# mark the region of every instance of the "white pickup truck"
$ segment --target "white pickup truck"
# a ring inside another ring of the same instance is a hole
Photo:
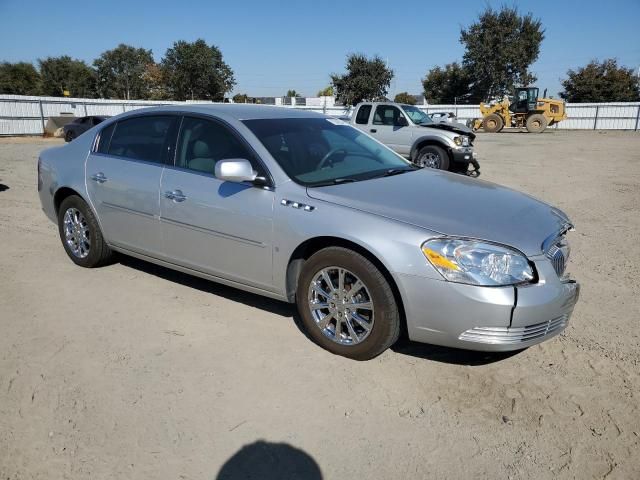
[[[465,125],[435,122],[419,108],[409,105],[387,102],[364,102],[357,105],[349,121],[351,125],[370,135],[420,166],[434,168],[475,175],[479,175],[479,167],[473,147],[474,132]],[[469,164],[473,165],[473,169],[469,170]]]

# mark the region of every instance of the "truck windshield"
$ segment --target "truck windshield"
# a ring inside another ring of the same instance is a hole
[[[402,108],[407,115],[409,116],[413,123],[420,125],[428,124],[433,123],[433,120],[426,114],[418,108],[413,106],[402,106]]]
[[[368,179],[415,170],[410,162],[358,130],[339,120],[323,118],[279,118],[277,119],[266,119],[244,120],[243,123],[251,130],[291,179],[298,183],[310,187],[337,184]]]

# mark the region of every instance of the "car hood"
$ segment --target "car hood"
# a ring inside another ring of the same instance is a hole
[[[542,254],[542,244],[549,236],[566,229],[569,221],[563,212],[526,194],[492,183],[456,174],[430,169],[423,169],[414,172],[364,181],[307,189],[308,195],[312,198],[356,209],[427,229],[438,234],[476,238],[511,246],[530,256]]]
[[[469,136],[472,141],[476,138],[476,134],[468,127],[462,124],[458,123],[435,122],[427,125],[419,125],[420,127],[427,128],[432,128],[436,129],[445,130]]]

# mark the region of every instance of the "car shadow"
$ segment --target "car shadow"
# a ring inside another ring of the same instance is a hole
[[[313,342],[302,324],[299,314],[295,305],[248,292],[178,271],[129,256],[117,254],[117,261],[124,266],[173,282],[255,308],[260,309],[279,316],[291,319],[300,332]],[[408,340],[405,333],[391,348],[395,353],[422,359],[457,365],[476,366],[485,365],[504,360],[518,354],[523,350],[507,352],[478,352],[415,342]]]
[[[415,342],[411,341],[406,338],[401,338],[398,342],[391,347],[391,350],[399,354],[437,362],[457,365],[474,366],[481,366],[501,361],[517,355],[525,349],[506,352],[488,352],[474,351],[428,344]]]
[[[10,187],[8,185],[0,183],[0,192],[3,192],[9,189]]]
[[[315,460],[307,453],[286,443],[274,443],[260,440],[243,447],[223,464],[215,480],[243,480],[250,479],[273,480],[295,479],[316,480],[322,480],[322,474],[319,466]]]

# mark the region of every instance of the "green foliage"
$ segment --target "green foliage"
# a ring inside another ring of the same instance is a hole
[[[529,70],[530,65],[538,59],[541,43],[544,38],[544,31],[540,20],[533,18],[531,14],[520,15],[516,7],[502,7],[498,12],[489,7],[481,14],[477,22],[462,30],[460,40],[467,48],[463,57],[463,64],[473,82],[471,89],[474,98],[488,98],[510,93],[515,86],[525,86],[534,83],[536,78]]]
[[[363,101],[371,101],[383,99],[386,95],[394,74],[392,70],[387,67],[383,59],[378,56],[368,59],[364,54],[353,54],[348,56],[346,65],[347,73],[343,75],[331,75],[333,87],[336,94],[336,99],[346,105],[355,105]]]
[[[595,60],[576,71],[570,69],[567,73],[567,78],[562,83],[564,90],[559,96],[570,102],[631,102],[640,100],[640,81],[631,68],[619,67],[616,59],[606,59],[600,63]]]
[[[166,86],[166,82],[164,72],[160,65],[154,63],[150,63],[145,66],[145,69],[142,75],[142,80],[144,87],[145,98],[152,100],[165,100],[170,99]]]
[[[250,103],[250,100],[247,94],[242,94],[238,93],[232,97],[234,103]]]
[[[301,96],[296,90],[291,90],[291,89],[287,91],[286,97],[295,97],[297,98]]]
[[[50,57],[43,60],[38,60],[42,85],[41,94],[49,96],[64,96],[64,92],[68,91],[70,97],[87,98],[93,98],[96,94],[96,80],[95,73],[84,61],[72,59],[69,55],[59,57]]]
[[[395,102],[403,104],[414,105],[416,104],[416,100],[414,96],[409,94],[408,92],[401,92],[395,95],[394,102]]]
[[[436,67],[431,69],[422,81],[425,97],[429,103],[436,104],[450,104],[459,103],[463,100],[469,97],[471,78],[466,69],[456,62],[448,64],[444,68]]]
[[[41,81],[39,73],[31,63],[22,62],[14,63],[4,62],[0,64],[0,94],[25,95],[41,95]]]
[[[168,49],[162,61],[162,66],[164,70],[168,89],[173,99],[178,100],[194,99],[222,101],[226,93],[231,91],[235,83],[233,72],[229,66],[224,62],[221,51],[214,45],[208,46],[204,40],[199,39],[192,43],[180,40],[174,43],[172,47]]]
[[[154,63],[152,51],[121,44],[114,49],[103,52],[94,62],[98,79],[98,90],[101,96],[106,98],[135,99],[145,99],[149,97],[149,88],[144,79],[144,75],[148,65]]]
[[[334,91],[333,86],[329,85],[323,89],[319,90],[317,94],[318,97],[325,96],[332,96],[334,95]]]

